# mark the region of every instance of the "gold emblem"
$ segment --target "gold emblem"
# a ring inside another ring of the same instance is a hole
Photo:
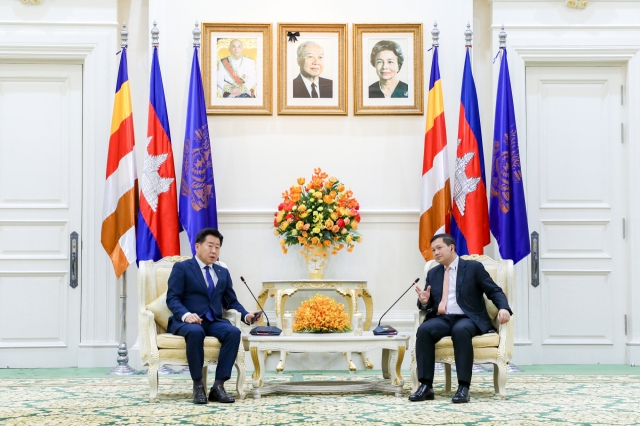
[[[498,198],[500,209],[505,214],[509,212],[510,208],[510,198],[512,190],[512,185],[521,184],[522,180],[522,175],[520,159],[518,152],[517,137],[517,131],[514,125],[508,132],[503,135],[503,141],[494,141],[493,156],[494,160],[490,196]],[[500,151],[501,148],[508,148],[508,150]]]
[[[207,208],[214,196],[213,187],[213,175],[208,175],[208,169],[212,170],[211,149],[207,126],[203,126],[195,131],[194,138],[185,140],[183,164],[183,171],[181,187],[181,195],[188,196],[192,207],[196,211]],[[184,175],[188,172],[188,176]]]

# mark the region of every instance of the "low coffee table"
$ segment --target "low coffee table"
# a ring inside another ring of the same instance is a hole
[[[304,333],[295,333],[289,336],[248,336],[249,348],[254,367],[252,378],[253,389],[252,394],[254,398],[259,398],[263,395],[279,392],[294,393],[333,393],[377,391],[392,392],[398,397],[402,396],[404,381],[401,375],[401,365],[406,351],[409,346],[410,335],[406,334],[400,334],[392,336],[376,336],[371,332],[364,332],[362,336],[356,336],[351,333],[332,333],[326,334]],[[362,352],[382,349],[382,380],[370,382],[360,381],[308,381],[304,382],[264,383],[265,361],[267,351],[279,351],[303,353],[316,352],[349,354],[353,352]]]

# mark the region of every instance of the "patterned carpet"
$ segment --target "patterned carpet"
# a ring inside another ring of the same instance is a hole
[[[76,425],[135,424],[148,425],[171,424],[279,425],[294,424],[318,425],[387,424],[412,425],[440,424],[455,425],[473,424],[490,425],[544,425],[552,423],[568,425],[623,425],[640,424],[640,375],[543,375],[511,374],[507,387],[509,399],[505,401],[493,394],[492,374],[475,374],[473,380],[470,404],[453,405],[450,401],[452,394],[445,394],[442,381],[436,383],[436,400],[413,404],[406,399],[410,391],[409,383],[405,385],[405,398],[379,393],[312,396],[304,395],[268,395],[256,400],[249,397],[234,404],[212,404],[197,406],[191,404],[190,380],[185,375],[161,376],[158,403],[148,403],[148,383],[145,377],[49,378],[0,379],[0,425]],[[310,380],[376,380],[380,377],[372,374],[342,375],[268,375],[267,381],[299,379]],[[234,389],[234,384],[228,383],[226,390]],[[246,387],[250,395],[250,381]]]

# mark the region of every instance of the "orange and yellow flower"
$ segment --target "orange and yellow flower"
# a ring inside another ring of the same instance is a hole
[[[300,332],[350,332],[350,327],[349,318],[343,305],[331,298],[317,293],[316,295],[303,302],[294,314],[293,331]]]

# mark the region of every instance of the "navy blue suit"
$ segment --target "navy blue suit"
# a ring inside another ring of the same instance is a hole
[[[169,277],[167,295],[167,305],[173,314],[169,319],[167,331],[171,333],[185,337],[187,349],[187,357],[191,376],[194,381],[202,380],[202,370],[204,363],[204,336],[212,336],[217,338],[221,344],[216,371],[216,380],[229,380],[240,342],[241,332],[226,319],[222,317],[223,310],[234,309],[240,312],[243,320],[248,313],[238,301],[232,286],[232,280],[227,269],[215,264],[211,266],[218,278],[211,298],[201,269],[196,259],[192,258],[175,264]],[[188,312],[196,314],[202,318],[202,324],[190,324],[182,321],[182,316]],[[215,315],[213,321],[208,320],[205,316],[210,307]]]
[[[428,271],[425,287],[431,286],[430,298],[424,308],[418,299],[418,308],[427,311],[427,317],[418,329],[416,337],[416,359],[418,370],[419,381],[427,384],[433,381],[435,361],[435,344],[445,336],[451,336],[453,341],[456,369],[459,381],[470,382],[473,363],[473,353],[472,338],[477,335],[486,333],[495,329],[487,312],[483,294],[499,309],[506,309],[512,314],[506,296],[502,290],[492,279],[480,262],[459,258],[456,283],[456,300],[464,315],[451,314],[439,315],[437,310],[443,295],[444,265],[439,265]]]

